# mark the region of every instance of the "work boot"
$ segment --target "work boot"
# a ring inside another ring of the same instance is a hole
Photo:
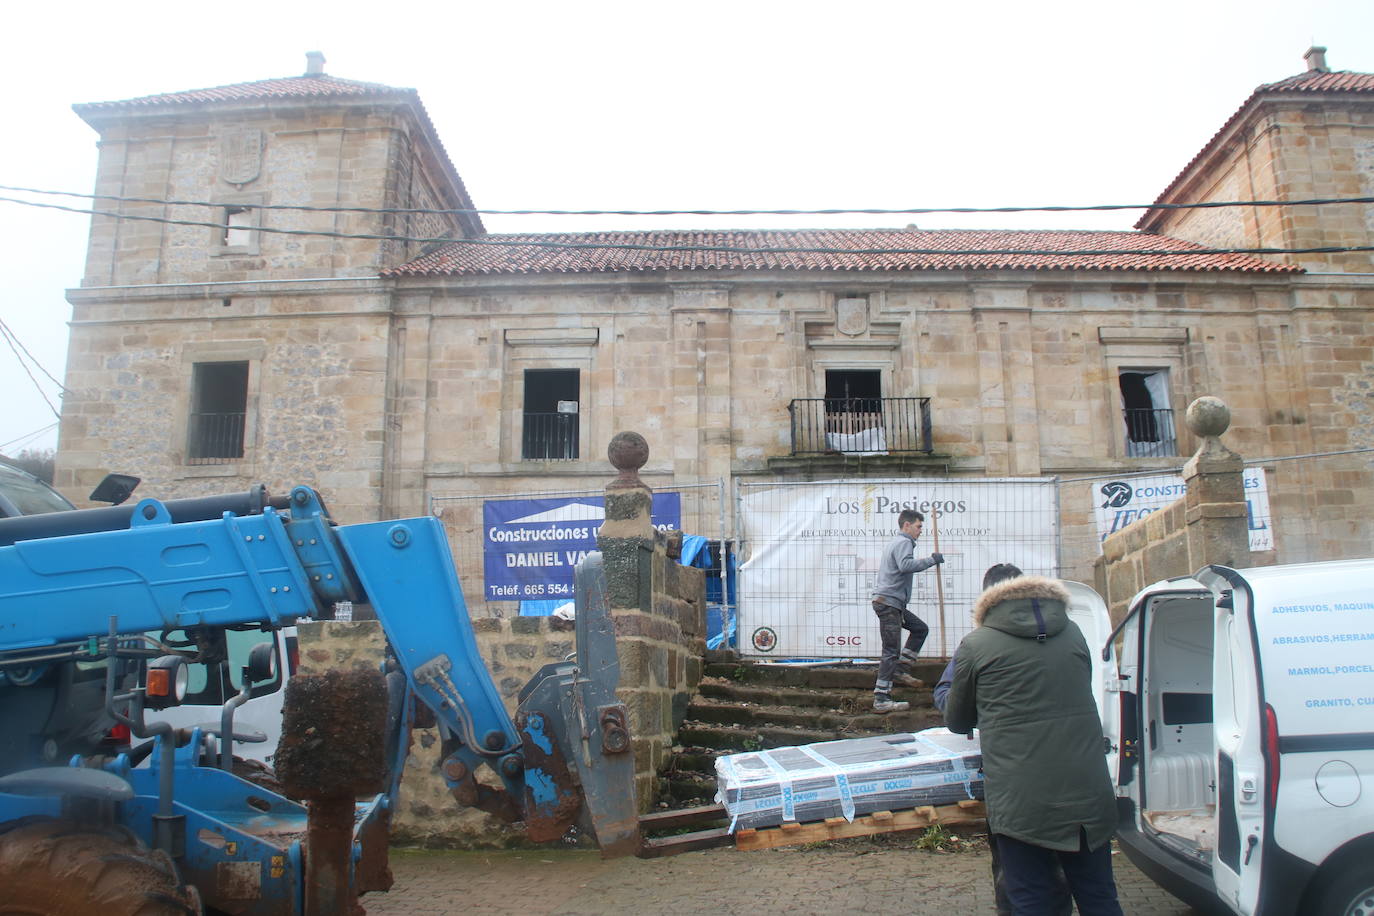
[[[918,689],[926,686],[926,682],[916,677],[905,671],[899,670],[893,675],[893,682],[899,685],[912,689]]]
[[[894,701],[890,695],[882,694],[875,694],[874,699],[873,708],[875,713],[884,714],[891,712],[903,711],[909,709],[909,703],[902,701]]]

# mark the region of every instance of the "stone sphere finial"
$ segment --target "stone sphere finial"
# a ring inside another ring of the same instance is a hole
[[[638,475],[638,471],[647,461],[649,453],[648,443],[642,435],[634,432],[622,432],[615,435],[608,446],[607,455],[610,462],[619,472],[618,477],[611,485],[617,487],[644,486]]]
[[[1231,415],[1229,408],[1221,399],[1211,396],[1204,396],[1194,400],[1187,408],[1185,418],[1189,428],[1198,438],[1219,438],[1229,427]]]

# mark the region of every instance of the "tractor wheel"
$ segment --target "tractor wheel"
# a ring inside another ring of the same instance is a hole
[[[134,834],[123,827],[97,828],[55,818],[25,818],[0,827],[0,889],[0,914],[6,916],[74,916],[93,913],[109,916],[197,916],[203,912],[197,890],[181,884],[173,860],[162,851],[152,851],[140,843]]]

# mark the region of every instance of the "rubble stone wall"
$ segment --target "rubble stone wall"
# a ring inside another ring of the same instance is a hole
[[[683,567],[667,557],[666,545],[658,543],[644,553],[643,572],[652,577],[652,609],[615,608],[621,663],[620,697],[629,707],[637,770],[635,788],[642,810],[649,810],[657,796],[657,775],[671,749],[672,736],[684,716],[691,690],[701,679],[704,623],[702,571]],[[439,769],[441,745],[438,728],[415,728],[391,822],[394,844],[450,848],[517,846],[525,843],[523,832],[484,812],[460,806],[450,795]],[[479,651],[510,715],[514,716],[519,691],[543,665],[565,659],[575,648],[574,623],[551,617],[479,618],[472,621]],[[301,674],[319,673],[332,667],[381,666],[386,642],[377,620],[314,622],[298,625]],[[499,786],[498,778],[484,770],[483,781]],[[639,581],[638,561],[633,580]]]

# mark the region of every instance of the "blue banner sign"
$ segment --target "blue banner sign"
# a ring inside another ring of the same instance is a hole
[[[596,537],[604,517],[603,497],[568,497],[540,499],[487,500],[483,505],[485,595],[487,601],[510,601],[573,597],[573,575],[576,564],[596,547]],[[681,528],[681,497],[680,493],[654,493],[651,511],[652,522],[659,531]]]

